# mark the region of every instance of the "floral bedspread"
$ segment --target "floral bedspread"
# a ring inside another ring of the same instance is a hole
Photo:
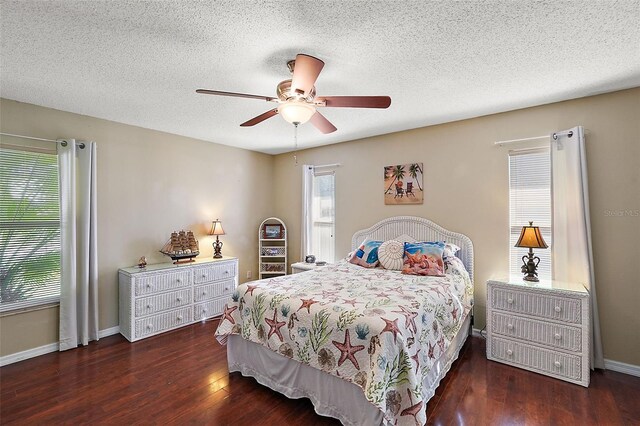
[[[366,398],[381,410],[389,424],[426,424],[426,404],[423,400],[423,379],[454,338],[471,308],[472,284],[461,262],[447,263],[446,277],[428,277],[408,275],[382,269],[368,269],[344,262],[307,272],[251,282],[239,286],[224,311],[215,337],[224,345],[229,334],[238,334],[246,339],[263,345],[283,355],[351,382],[362,388]]]

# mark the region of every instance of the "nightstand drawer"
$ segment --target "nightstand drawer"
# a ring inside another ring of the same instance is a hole
[[[199,284],[223,279],[232,278],[236,275],[236,262],[226,262],[221,264],[210,265],[203,267],[198,267],[194,269],[195,279],[195,283]]]
[[[149,297],[139,298],[135,300],[135,316],[142,316],[152,314],[190,304],[191,302],[191,288],[181,290]]]
[[[582,358],[578,356],[541,348],[531,345],[494,337],[491,342],[490,351],[490,359],[498,360],[512,365],[554,377],[566,379],[577,382],[584,382],[583,373]]]
[[[582,352],[582,330],[576,327],[566,326],[497,312],[491,312],[491,333],[498,334],[517,339],[558,348],[574,352]]]
[[[536,293],[509,288],[493,287],[491,297],[491,308],[540,317],[544,319],[550,319],[578,324],[582,324],[581,305],[581,299],[567,296],[556,296],[544,294],[540,292]]]
[[[142,277],[135,280],[135,295],[137,296],[151,294],[183,287],[191,286],[191,275],[190,271],[181,271],[178,272],[155,274]]]
[[[188,324],[192,322],[192,306],[188,306],[177,310],[144,318],[135,321],[135,337],[140,338],[145,336],[154,334],[184,325]]]
[[[235,284],[234,280],[227,280],[211,284],[198,286],[195,287],[194,301],[198,302],[220,297],[230,295],[234,292],[235,288]]]

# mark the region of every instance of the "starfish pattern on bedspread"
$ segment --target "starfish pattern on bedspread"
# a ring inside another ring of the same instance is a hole
[[[426,424],[426,404],[423,396],[431,391],[423,387],[425,377],[456,335],[471,308],[472,286],[466,271],[441,277],[418,277],[378,268],[370,269],[343,262],[317,269],[314,273],[290,275],[238,285],[236,294],[243,296],[230,299],[225,308],[215,337],[224,345],[230,334],[238,334],[245,339],[359,386],[366,399],[380,409],[387,423],[401,425]]]

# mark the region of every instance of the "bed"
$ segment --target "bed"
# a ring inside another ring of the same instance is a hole
[[[366,238],[383,241],[445,241],[460,247],[454,259],[447,259],[447,274],[442,277],[421,277],[378,268],[368,269],[343,261],[307,272],[241,284],[225,308],[216,333],[217,340],[226,345],[229,371],[253,377],[260,383],[291,398],[309,398],[318,414],[334,417],[346,425],[425,424],[427,402],[456,359],[471,329],[473,298],[473,245],[468,237],[445,229],[425,218],[401,216],[386,219],[353,235],[352,251]]]

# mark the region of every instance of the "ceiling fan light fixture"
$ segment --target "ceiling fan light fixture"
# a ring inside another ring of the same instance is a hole
[[[287,122],[298,125],[306,123],[315,114],[316,110],[315,106],[307,103],[296,101],[291,101],[282,104],[278,107],[278,111]]]

